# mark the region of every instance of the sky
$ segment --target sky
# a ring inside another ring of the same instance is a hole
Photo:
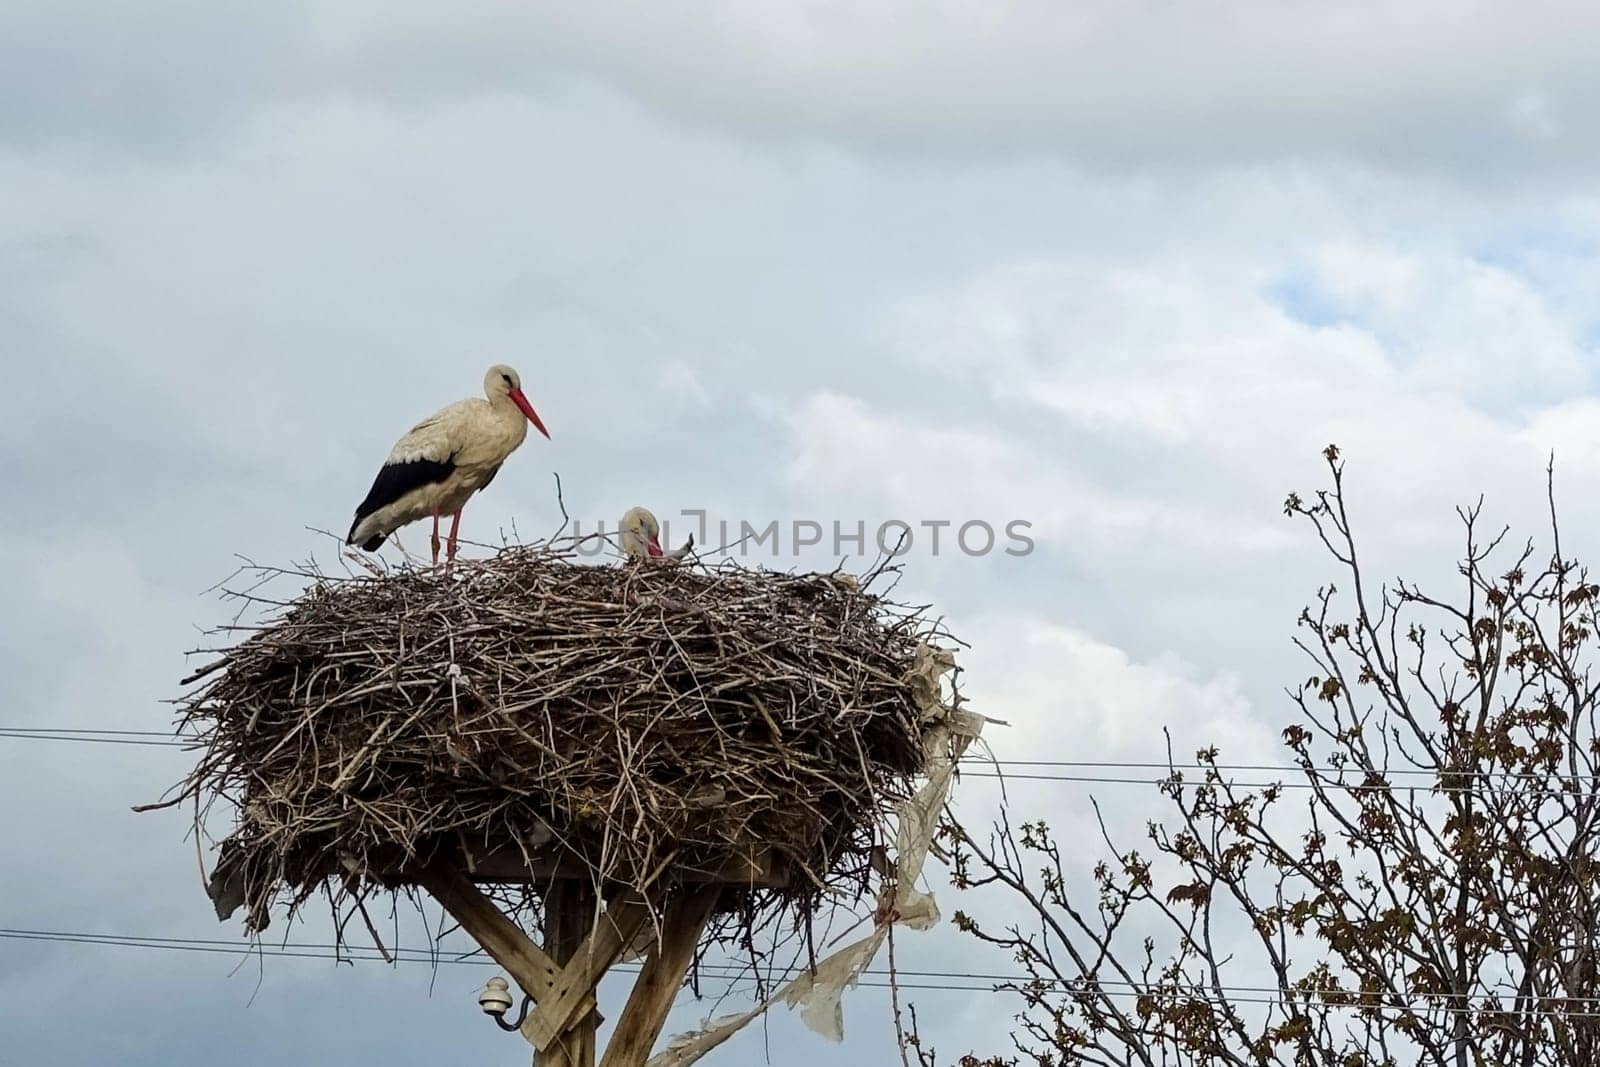
[[[1453,508],[1484,494],[1487,520],[1541,535],[1545,467],[1553,452],[1569,550],[1591,555],[1600,462],[1600,81],[1594,5],[1195,3],[710,2],[701,4],[137,3],[13,0],[0,8],[0,357],[3,361],[0,671],[7,693],[1,726],[162,730],[201,632],[229,611],[209,590],[240,561],[326,560],[394,437],[436,406],[475,393],[489,363],[514,364],[553,439],[531,439],[464,516],[466,537],[538,536],[560,525],[554,473],[569,513],[589,526],[642,502],[669,519],[690,508],[730,521],[833,524],[1027,522],[1032,552],[971,554],[914,540],[899,590],[942,611],[965,642],[964,684],[998,758],[1148,760],[1214,743],[1241,762],[1281,762],[1295,615],[1333,570],[1307,531],[1282,515],[1285,493],[1322,485],[1321,448],[1342,446],[1357,525],[1376,571],[1448,582],[1459,539]],[[237,941],[237,955],[0,940],[0,1064],[175,1064],[527,1062],[524,1048],[479,1017],[472,1001],[488,969],[248,957],[239,927],[212,918],[180,816],[130,814],[184,773],[176,750],[0,739],[0,928]],[[781,1013],[705,1062],[876,1065],[895,1057],[885,991],[866,987],[846,1001],[847,1042],[835,1051]],[[1080,873],[1096,861],[1090,796],[1114,807],[1113,829],[1136,836],[1162,805],[1147,786],[1016,781],[1012,807],[1073,831]],[[950,1052],[999,1047],[1012,1006],[992,993],[917,992],[930,1040]],[[996,973],[1011,963],[944,930],[899,941],[901,968]],[[998,800],[992,781],[967,779],[956,798],[962,816],[981,821]],[[825,568],[838,561],[826,540],[778,565]],[[668,1030],[691,1027],[708,1006],[683,1003]],[[324,943],[314,919],[286,935]]]

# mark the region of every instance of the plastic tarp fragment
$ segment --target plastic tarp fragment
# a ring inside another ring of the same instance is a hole
[[[870,934],[817,961],[815,969],[799,975],[749,1011],[708,1020],[701,1029],[675,1036],[666,1048],[648,1061],[648,1067],[689,1067],[778,1003],[798,1009],[808,1028],[835,1042],[843,1040],[842,996],[870,965],[895,924],[919,931],[935,926],[940,914],[932,895],[916,889],[959,758],[987,721],[975,713],[951,709],[943,702],[942,676],[956,665],[952,652],[923,644],[906,679],[928,727],[924,737],[927,779],[919,790],[899,806],[893,876],[884,881]]]

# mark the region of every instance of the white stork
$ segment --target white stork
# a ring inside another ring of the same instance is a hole
[[[693,546],[693,536],[681,547],[668,551],[663,550],[659,541],[659,524],[652,512],[643,507],[634,507],[624,514],[619,524],[623,553],[632,559],[663,558],[677,560],[682,558],[690,552]]]
[[[524,442],[529,421],[548,439],[549,434],[522,391],[519,374],[507,365],[491,366],[483,379],[486,399],[470,398],[447,406],[413,427],[396,443],[356,513],[346,542],[374,552],[399,527],[432,515],[432,558],[437,565],[440,545],[439,516],[453,515],[448,541],[447,560],[455,559],[462,508],[470,496],[490,483],[507,457]]]

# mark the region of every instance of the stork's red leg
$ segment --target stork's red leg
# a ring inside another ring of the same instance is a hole
[[[439,561],[440,542],[439,527],[439,512],[436,508],[433,513],[433,522],[431,540],[432,564],[437,565]]]
[[[458,510],[453,517],[448,537],[447,552],[447,563],[455,559],[457,552],[457,540],[462,511]]]

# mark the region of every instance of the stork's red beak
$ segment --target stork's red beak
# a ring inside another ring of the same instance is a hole
[[[648,553],[651,557],[660,557],[664,555],[663,551],[656,536],[653,535],[649,537],[647,549]]]
[[[536,429],[549,440],[550,435],[524,394],[520,389],[514,388],[509,393],[510,397]]]

